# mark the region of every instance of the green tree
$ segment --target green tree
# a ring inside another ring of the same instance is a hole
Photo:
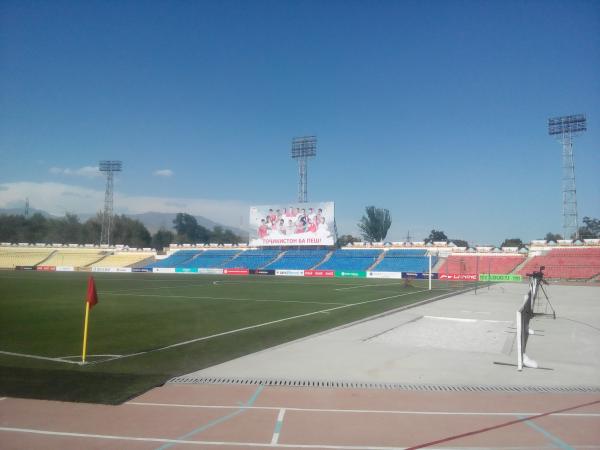
[[[114,215],[111,231],[111,238],[110,242],[116,244],[125,245],[138,248],[149,247],[151,242],[151,236],[147,229],[139,220],[135,220],[123,215]]]
[[[365,209],[365,214],[357,225],[364,239],[371,242],[381,242],[384,240],[391,225],[391,217],[388,209],[381,208],[377,208],[374,206],[367,206]]]
[[[198,224],[195,217],[185,213],[178,213],[173,221],[174,227],[177,234],[176,240],[180,243],[207,243],[210,239],[210,231],[204,227]]]
[[[515,247],[522,248],[524,244],[520,238],[506,238],[501,245],[501,247]]]
[[[430,233],[429,237],[425,239],[426,244],[427,243],[432,242],[446,242],[449,240],[448,239],[446,235],[443,231],[440,231],[433,229]]]
[[[555,241],[563,239],[562,235],[558,234],[554,234],[550,232],[548,232],[545,237],[544,239],[547,241]]]
[[[35,213],[31,218],[25,219],[24,240],[29,243],[41,243],[45,241],[47,236],[48,228],[48,221],[43,215],[39,213]]]
[[[338,248],[343,247],[349,244],[350,243],[360,242],[361,240],[360,238],[347,234],[339,237],[337,241],[336,245]]]
[[[81,236],[82,242],[96,245],[100,243],[102,224],[102,214],[97,212],[97,215],[88,219],[82,226]]]
[[[600,238],[600,219],[592,218],[586,216],[583,219],[584,226],[579,228],[579,237],[582,239],[591,239]]]
[[[164,248],[168,246],[175,240],[175,236],[173,232],[161,227],[152,237],[152,247],[158,250],[162,250]]]

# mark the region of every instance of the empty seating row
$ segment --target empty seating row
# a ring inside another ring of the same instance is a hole
[[[0,268],[9,269],[13,269],[18,266],[34,266],[47,258],[55,250],[51,249],[37,249],[33,248],[29,249],[15,249],[8,247],[2,247],[0,250]]]
[[[153,268],[163,268],[186,267],[185,263],[203,252],[203,250],[181,250],[172,254],[166,258],[162,259],[148,265],[148,267]]]
[[[138,252],[125,252],[121,253],[116,253],[109,255],[102,259],[93,263],[90,267],[126,267],[135,265],[147,259],[154,257],[154,253],[146,252],[148,253]]]
[[[387,272],[385,271],[394,272],[429,272],[429,256],[398,256],[395,254],[389,255],[389,251],[388,253],[376,266],[371,269],[372,271]],[[437,257],[432,257],[432,269],[437,262]]]
[[[455,274],[459,273],[468,274],[488,273],[495,274],[510,274],[520,264],[525,260],[524,256],[517,255],[503,256],[452,255],[451,255],[438,270],[439,273],[451,273]]]
[[[209,268],[217,268],[221,267],[226,263],[230,261],[240,253],[240,250],[214,250],[210,251],[206,251],[196,256],[185,264],[186,267]]]
[[[319,263],[327,255],[328,251],[326,250],[310,250],[306,251],[298,250],[289,250],[280,258],[266,266],[265,269],[280,270],[280,269],[299,270],[305,270],[310,269]]]
[[[232,268],[255,269],[262,268],[278,257],[281,251],[277,250],[248,250],[243,252],[235,258],[229,261],[222,266],[224,268]]]
[[[527,261],[525,265],[518,273],[525,276],[529,273],[540,270],[541,265],[545,267],[544,273],[546,278],[563,279],[589,279],[600,274],[600,254],[583,252],[579,253],[556,251],[561,249],[554,249],[546,255],[540,256],[536,256]],[[573,249],[563,249],[567,251]]]
[[[330,258],[315,268],[321,270],[358,271],[364,271],[373,265],[382,252],[381,250],[335,250]]]

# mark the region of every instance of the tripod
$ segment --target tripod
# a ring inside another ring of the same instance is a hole
[[[532,311],[534,314],[547,315],[552,315],[554,320],[556,318],[556,313],[554,308],[550,301],[546,291],[543,285],[549,285],[547,281],[543,279],[543,273],[541,277],[534,275],[530,277],[530,287],[532,302]],[[542,291],[546,300],[547,304],[544,313],[535,313],[535,305],[538,298],[538,294],[540,290]],[[546,312],[549,306],[551,313]]]

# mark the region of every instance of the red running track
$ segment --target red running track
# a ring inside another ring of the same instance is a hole
[[[600,395],[575,393],[442,392],[362,389],[288,387],[266,387],[254,385],[196,385],[170,384],[150,391],[124,405],[112,406],[5,398],[0,400],[0,449],[255,449],[334,449],[341,450],[368,449],[466,448],[481,449],[600,449]]]

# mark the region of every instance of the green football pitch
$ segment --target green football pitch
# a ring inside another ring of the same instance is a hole
[[[79,365],[88,273],[53,273],[0,271],[0,396],[9,396],[104,403],[120,403],[175,376],[185,374],[263,349],[420,301],[450,293],[462,287],[435,283],[431,292],[426,281],[412,280],[408,286],[403,280],[242,276],[216,276],[181,274],[94,274],[100,303],[91,310],[87,364]]]

